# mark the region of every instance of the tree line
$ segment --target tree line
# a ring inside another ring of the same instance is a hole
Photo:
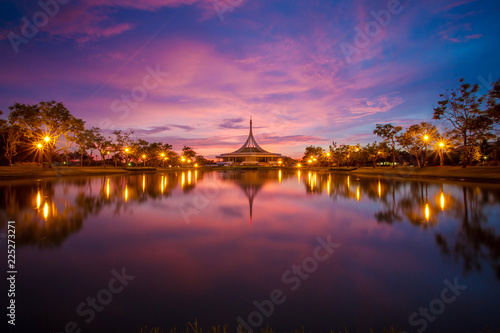
[[[433,120],[442,120],[445,129],[441,134],[432,122],[423,122],[405,128],[391,124],[377,124],[373,133],[382,139],[366,145],[339,145],[333,141],[328,150],[318,146],[308,146],[301,161],[303,165],[318,166],[350,166],[386,164],[395,165],[413,165],[421,167],[428,165],[460,164],[464,167],[473,164],[500,164],[500,140],[497,135],[500,118],[500,80],[496,81],[485,95],[479,95],[479,84],[469,85],[462,78],[458,89],[447,90],[441,94],[433,113]],[[213,162],[196,153],[191,147],[183,146],[181,153],[176,153],[168,143],[147,141],[133,138],[133,131],[115,130],[111,136],[105,136],[98,127],[85,128],[85,122],[71,114],[61,102],[49,101],[32,105],[16,103],[9,107],[8,120],[0,119],[0,132],[5,159],[11,165],[15,162],[34,162],[51,167],[54,160],[67,165],[72,161],[78,160],[81,165],[101,164],[154,166],[205,165]],[[284,156],[282,165],[296,165],[299,161]]]
[[[149,142],[142,139],[133,139],[133,131],[126,132],[119,130],[115,130],[112,136],[105,136],[99,128],[95,127],[86,130],[84,121],[72,115],[63,104],[51,101],[30,105],[17,103],[9,107],[10,112],[7,120],[0,119],[0,133],[2,137],[4,155],[10,166],[15,162],[33,162],[51,167],[54,161],[67,165],[78,159],[80,166],[101,163],[104,167],[108,164],[123,165],[159,166],[202,165],[213,163],[197,153],[190,147],[184,146],[180,154],[176,153],[170,144],[161,142]],[[100,160],[96,161],[97,155]]]
[[[429,165],[460,164],[464,167],[475,164],[480,165],[500,165],[500,140],[497,135],[500,118],[500,80],[496,81],[485,95],[479,96],[479,84],[470,85],[460,78],[460,85],[458,89],[447,90],[441,94],[437,106],[433,108],[433,120],[443,120],[444,131],[440,133],[435,125],[430,122],[423,122],[408,127],[396,126],[391,123],[383,124],[377,124],[373,133],[382,139],[381,143],[376,141],[363,146],[359,144],[353,145],[338,145],[334,140],[327,151],[318,146],[310,146],[306,147],[302,161],[305,165],[318,166],[343,166],[376,165],[382,163],[390,165],[411,165],[422,167]]]

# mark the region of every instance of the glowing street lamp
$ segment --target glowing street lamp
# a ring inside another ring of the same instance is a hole
[[[426,133],[423,137],[423,138],[425,145],[425,150],[424,155],[423,166],[425,166],[426,162],[427,150],[427,146],[429,138],[429,137]]]
[[[143,154],[142,157],[144,163],[144,167],[145,167],[146,159],[146,155]]]
[[[440,166],[443,166],[443,157],[444,149],[445,145],[443,141],[442,141],[440,142],[439,143],[439,150],[438,150],[440,158]]]
[[[42,167],[43,167],[43,147],[42,143],[37,143],[36,146],[39,151],[40,158]]]
[[[50,137],[49,136],[45,136],[44,139],[44,141],[48,143],[50,141]]]
[[[162,152],[160,155],[162,157],[163,163],[163,168],[165,166],[165,162],[166,158],[165,157],[165,153]]]

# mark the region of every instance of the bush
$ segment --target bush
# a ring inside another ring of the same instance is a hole
[[[13,164],[15,165],[13,166],[20,167],[41,167],[41,164],[36,162],[17,162]]]

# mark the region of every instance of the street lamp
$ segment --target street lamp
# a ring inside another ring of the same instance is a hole
[[[144,167],[145,167],[146,159],[145,160],[146,156],[146,155],[143,154],[142,157],[144,163]]]
[[[444,145],[445,147],[444,142],[440,141],[442,142],[439,142],[439,148],[440,162],[440,166],[443,166],[443,155]]]
[[[427,150],[427,146],[429,138],[429,137],[426,133],[423,137],[423,138],[425,145],[425,150],[424,155],[423,166],[425,166],[426,162]]]
[[[39,151],[41,163],[41,164],[43,168],[43,147],[42,143],[38,143],[37,145],[36,143],[36,146]]]
[[[162,164],[164,168],[166,158],[165,157],[165,153],[162,152],[160,155],[162,158],[163,162],[164,163]]]

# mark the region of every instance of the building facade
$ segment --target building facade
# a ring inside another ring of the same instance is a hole
[[[250,119],[250,126],[249,135],[246,141],[241,148],[231,153],[224,153],[215,157],[219,160],[216,164],[223,165],[277,165],[282,156],[281,154],[268,152],[260,147],[253,136],[252,123],[252,119]]]

